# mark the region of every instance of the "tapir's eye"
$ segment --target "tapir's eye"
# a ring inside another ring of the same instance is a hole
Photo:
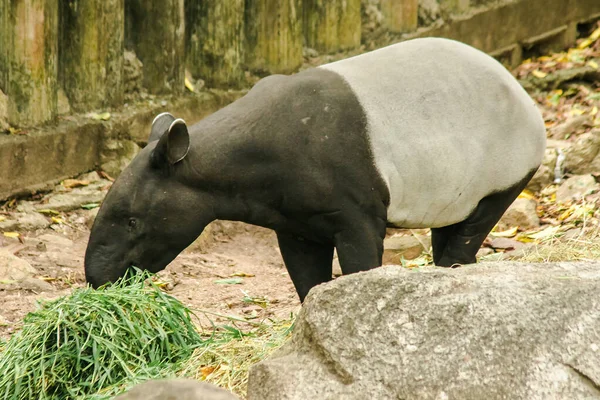
[[[136,219],[132,218],[130,218],[129,221],[128,225],[129,225],[130,230],[132,230],[136,228],[137,223]]]

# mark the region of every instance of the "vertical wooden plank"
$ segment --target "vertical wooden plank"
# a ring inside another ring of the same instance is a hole
[[[409,32],[417,29],[418,21],[418,0],[381,0],[380,6],[384,19],[384,26],[390,31],[396,33]]]
[[[213,1],[199,0],[186,0],[185,7],[186,29],[186,66],[195,79],[203,79],[208,87],[216,87],[239,88],[244,80],[244,75],[242,67],[244,47],[244,0]]]
[[[137,0],[125,0],[126,19],[125,40],[126,45],[130,45],[143,64],[143,79],[144,85],[149,92],[156,94],[179,93],[184,91],[185,57],[185,39],[184,0],[165,0],[159,1]]]
[[[245,9],[246,64],[249,69],[258,73],[289,73],[295,71],[302,63],[302,24],[301,20],[302,6],[302,0],[245,0]]]
[[[59,80],[70,102],[71,107],[77,111],[85,111],[110,106],[115,106],[121,103],[123,95],[122,85],[124,22],[124,0],[70,0],[61,2],[60,11],[60,25],[61,35],[59,43],[60,58],[59,63]]]
[[[2,1],[2,20],[0,50],[0,88],[8,98],[8,122],[14,126],[30,126],[48,121],[56,117],[57,107],[57,50],[58,28],[58,0],[19,0],[15,1]]]
[[[361,0],[304,0],[303,5],[303,27],[305,40],[307,46],[321,52],[329,53],[356,48],[360,46],[361,34],[361,15],[360,10],[361,4]]]

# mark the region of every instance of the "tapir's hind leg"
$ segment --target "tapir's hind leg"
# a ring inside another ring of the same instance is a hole
[[[504,213],[525,187],[535,172],[535,169],[523,180],[506,190],[492,194],[482,199],[472,214],[465,220],[457,224],[442,228],[432,229],[432,242],[435,265],[449,267],[455,264],[467,264],[476,262],[476,254],[486,237]],[[445,243],[444,248],[439,248]]]
[[[284,233],[276,232],[280,249],[284,262],[302,303],[312,287],[332,279],[332,264],[334,247],[333,244],[328,245],[318,243]]]

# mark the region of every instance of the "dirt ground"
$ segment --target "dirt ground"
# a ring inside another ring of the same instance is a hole
[[[272,317],[284,318],[299,309],[299,301],[280,256],[275,235],[269,230],[241,223],[218,221],[211,225],[208,234],[177,257],[159,276],[165,290],[194,309],[220,314],[241,316],[251,320]],[[88,226],[94,215],[94,210],[76,210],[59,214],[61,223],[55,223],[46,228],[32,231],[19,231],[20,236],[16,238],[0,235],[0,249],[6,250],[31,264],[36,271],[31,280],[15,285],[0,284],[0,337],[5,339],[20,327],[24,316],[35,309],[37,300],[56,298],[67,294],[74,288],[85,286],[83,261],[90,230]],[[219,284],[214,281],[231,278],[241,280],[242,284]],[[223,319],[209,313],[212,320],[217,322]],[[11,218],[11,211],[4,212],[5,218]],[[268,303],[267,308],[261,307],[265,299]]]

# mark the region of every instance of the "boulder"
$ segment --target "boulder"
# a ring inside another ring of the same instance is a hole
[[[563,165],[565,171],[574,174],[587,174],[595,172],[600,172],[600,162],[594,162],[600,151],[600,129],[596,129],[588,133],[581,135],[569,148],[565,150],[565,159]]]
[[[540,221],[536,211],[537,204],[536,200],[524,198],[517,198],[506,211],[498,223],[498,230],[502,231],[517,226],[523,230],[529,230],[540,226]]]
[[[599,190],[600,186],[592,175],[580,175],[576,176],[572,176],[563,182],[556,192],[556,202],[563,203],[575,200],[576,201],[587,195],[595,192]]]
[[[238,397],[223,389],[217,387],[209,383],[197,381],[189,379],[166,379],[164,380],[158,380],[148,381],[138,385],[129,391],[114,398],[114,400],[216,400],[239,400]]]
[[[552,263],[534,264],[504,262],[476,264],[455,269],[428,267],[410,270],[394,266],[380,267],[364,273],[351,274],[312,288],[297,319],[291,340],[272,356],[250,368],[248,400],[365,399],[590,399],[600,397],[600,263]]]

